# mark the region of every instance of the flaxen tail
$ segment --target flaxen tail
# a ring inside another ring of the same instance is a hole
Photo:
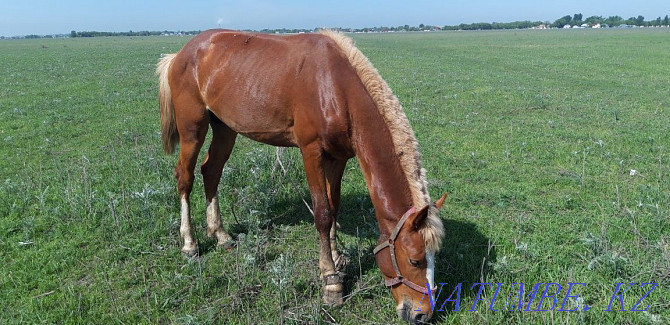
[[[176,55],[177,54],[167,54],[162,57],[157,64],[156,73],[159,77],[159,95],[160,107],[161,127],[163,147],[165,154],[172,154],[179,139],[175,118],[174,109],[171,96],[171,92],[168,80],[168,74],[172,63]]]

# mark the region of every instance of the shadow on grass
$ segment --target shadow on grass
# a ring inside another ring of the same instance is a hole
[[[461,283],[461,298],[476,295],[476,291],[470,290],[474,283],[485,282],[491,269],[490,265],[496,260],[495,247],[491,245],[490,240],[480,232],[475,224],[470,222],[443,218],[445,233],[442,248],[436,259],[435,281],[439,288],[440,283],[445,283],[442,294],[437,298],[440,306],[454,289],[457,284]],[[342,196],[340,211],[338,218],[340,225],[339,232],[359,239],[357,243],[339,244],[338,249],[348,256],[349,262],[344,270],[347,275],[344,279],[345,295],[349,294],[356,287],[361,275],[377,267],[372,250],[378,238],[379,233],[373,207],[367,193],[355,193]],[[306,222],[313,223],[313,218],[302,200],[297,199],[276,202],[268,209],[277,216],[266,226],[271,228],[280,225],[295,225]],[[456,304],[448,303],[444,305],[444,310],[454,310]],[[449,209],[448,203],[443,209]],[[318,255],[313,257],[318,260]]]
[[[355,242],[344,243],[342,240],[338,240],[338,250],[348,260],[341,272],[346,274],[343,279],[344,291],[345,296],[351,293],[356,286],[361,276],[377,266],[372,251],[372,243],[376,243],[379,233],[373,207],[366,192],[342,195],[338,218],[339,228],[338,233],[347,235],[359,239]],[[266,225],[267,229],[281,226],[292,226],[307,223],[313,226],[313,217],[304,202],[300,199],[275,202],[269,209],[274,216],[271,222]],[[315,239],[317,231],[314,226],[313,230]],[[318,242],[314,240],[314,247],[318,247]],[[318,260],[318,255],[314,255],[313,259]]]
[[[437,302],[435,309],[440,310],[442,306],[445,312],[436,312],[434,320],[438,322],[456,309],[456,303],[452,302],[445,303],[447,299],[456,299],[456,294],[450,297],[459,283],[461,286],[460,311],[472,308],[463,304],[464,297],[475,297],[480,285],[471,290],[474,283],[486,282],[492,269],[491,265],[496,261],[496,250],[488,238],[478,230],[475,224],[466,221],[443,219],[445,230],[445,236],[442,248],[436,259],[436,268],[435,281],[438,288],[444,283],[441,294],[436,297]]]

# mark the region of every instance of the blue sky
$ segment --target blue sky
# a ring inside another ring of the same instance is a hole
[[[442,26],[478,22],[508,22],[518,20],[551,21],[568,14],[582,13],[584,18],[594,15],[608,16],[617,15],[627,18],[642,15],[648,20],[670,14],[670,0],[623,1],[619,0],[606,1],[564,0],[535,1],[527,0],[433,0],[427,1],[405,0],[366,1],[356,0],[323,1],[291,0],[278,1],[260,0],[180,0],[131,0],[109,1],[75,0],[16,0],[0,3],[0,35],[5,36],[36,34],[68,33],[72,30],[83,31],[200,30],[219,27],[237,29],[288,28],[397,26],[406,24],[414,26],[421,24]]]

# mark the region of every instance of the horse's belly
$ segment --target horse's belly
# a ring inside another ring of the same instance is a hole
[[[297,146],[293,132],[292,121],[290,120],[285,121],[282,119],[268,119],[268,115],[264,114],[261,116],[254,114],[224,114],[220,119],[233,130],[242,135],[253,140],[264,143],[276,146],[287,146],[285,147]]]
[[[238,131],[238,133],[246,137],[259,142],[275,146],[292,147],[298,146],[297,145],[293,136],[291,132],[283,132],[261,131]]]

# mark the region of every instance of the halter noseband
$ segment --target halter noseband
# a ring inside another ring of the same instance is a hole
[[[396,225],[388,239],[374,248],[373,252],[375,256],[382,250],[388,247],[390,252],[391,259],[396,275],[393,279],[385,279],[385,285],[390,288],[400,283],[402,283],[414,290],[424,294],[433,294],[437,291],[437,287],[431,288],[430,292],[425,286],[418,285],[406,278],[402,276],[397,261],[395,253],[395,241],[402,227],[409,217],[410,216],[417,211],[415,207],[411,207],[401,218]]]

